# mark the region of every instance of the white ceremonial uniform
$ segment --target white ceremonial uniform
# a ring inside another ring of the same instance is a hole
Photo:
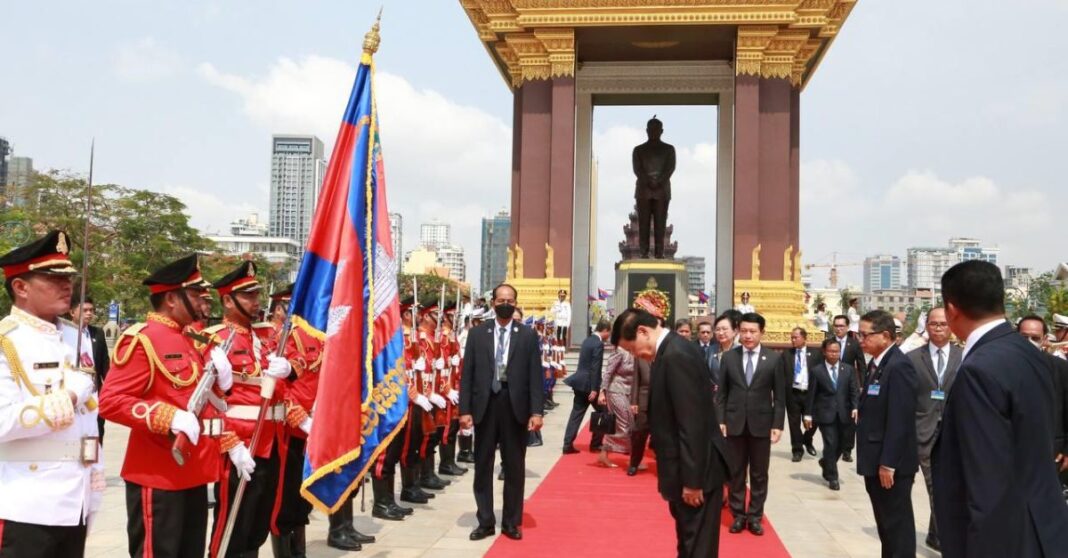
[[[571,322],[571,304],[567,301],[561,301],[557,300],[552,307],[552,311],[554,318],[554,325],[557,327],[569,327]]]
[[[9,316],[0,321],[0,336],[6,339],[0,352],[0,496],[0,519],[36,525],[65,526],[90,525],[93,513],[99,508],[102,492],[92,491],[92,473],[95,469],[102,479],[103,463],[88,465],[81,461],[83,439],[98,437],[95,383],[91,375],[73,369],[75,348],[64,343],[64,337],[77,340],[77,329],[70,326],[52,324],[13,307]],[[54,432],[43,419],[37,395],[62,386],[76,394],[73,424]],[[99,444],[94,440],[84,443],[93,444],[99,456]],[[16,367],[9,358],[18,358]]]

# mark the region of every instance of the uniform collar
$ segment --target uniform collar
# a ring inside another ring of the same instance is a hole
[[[21,324],[28,326],[42,333],[51,334],[58,334],[58,328],[57,324],[46,321],[12,305],[10,316]]]
[[[228,319],[224,319],[223,322],[228,328],[233,328],[234,332],[242,334],[249,334],[250,330],[243,326],[239,325]]]
[[[160,313],[154,312],[150,312],[147,316],[147,321],[157,323],[176,331],[181,331],[181,328],[178,323]]]

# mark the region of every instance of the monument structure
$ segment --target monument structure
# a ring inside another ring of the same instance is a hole
[[[718,105],[717,122],[709,122],[709,135],[718,145],[716,180],[709,182],[707,192],[716,199],[716,300],[725,307],[736,303],[738,293],[750,291],[752,304],[768,319],[768,343],[787,343],[790,329],[803,321],[805,310],[800,280],[799,197],[799,132],[801,91],[813,76],[857,0],[459,0],[514,98],[511,203],[513,253],[526,254],[523,279],[529,292],[519,293],[524,306],[533,302],[528,296],[551,296],[558,284],[569,283],[576,331],[584,331],[588,294],[595,291],[591,255],[592,191],[592,121],[596,105]],[[545,262],[556,262],[551,278],[546,272]]]

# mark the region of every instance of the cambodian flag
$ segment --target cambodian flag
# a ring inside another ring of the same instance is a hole
[[[704,291],[698,291],[697,294],[699,303],[704,304],[709,303],[710,297],[708,293]]]
[[[598,288],[598,299],[602,301],[604,301],[608,299],[610,295],[610,294],[607,290],[600,288]]]
[[[371,465],[405,423],[408,404],[403,366],[403,330],[400,318],[397,279],[397,255],[392,250],[383,165],[373,87],[374,70],[371,53],[363,54],[325,177],[304,256],[294,288],[290,312],[294,326],[312,329],[325,341],[312,431],[308,439],[301,494],[321,511],[334,512],[359,485]]]

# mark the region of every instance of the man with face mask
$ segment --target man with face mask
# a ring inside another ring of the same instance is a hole
[[[459,411],[459,427],[464,430],[475,429],[474,452],[475,460],[474,491],[477,507],[478,526],[470,535],[470,540],[480,540],[494,534],[496,525],[493,500],[493,483],[494,453],[499,444],[505,474],[502,534],[514,540],[521,539],[526,452],[528,432],[541,430],[544,405],[540,344],[536,331],[512,319],[516,309],[517,290],[509,284],[502,284],[493,289],[492,300],[496,318],[471,330],[465,348],[460,388]]]
[[[1026,338],[1037,348],[1043,351],[1050,367],[1050,375],[1053,387],[1053,427],[1052,431],[1053,439],[1053,447],[1057,468],[1062,472],[1068,469],[1068,457],[1065,457],[1066,449],[1066,434],[1068,434],[1068,400],[1068,361],[1046,352],[1048,329],[1046,323],[1039,315],[1029,315],[1019,320],[1017,328],[1018,332]]]

